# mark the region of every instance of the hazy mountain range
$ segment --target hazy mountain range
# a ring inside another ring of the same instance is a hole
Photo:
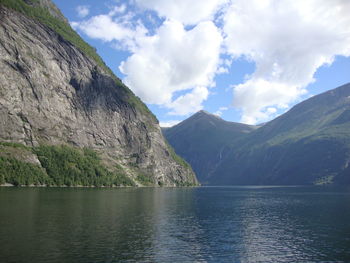
[[[350,83],[311,98],[298,104],[281,116],[259,127],[225,121],[214,115],[201,111],[177,125],[170,128],[163,129],[164,134],[177,153],[191,164],[200,182],[212,185],[270,184],[285,184],[294,185],[336,183],[341,184],[350,184]]]

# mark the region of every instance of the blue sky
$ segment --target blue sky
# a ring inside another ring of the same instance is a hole
[[[284,0],[208,0],[204,1],[176,0],[132,0],[128,1],[116,0],[54,0],[74,28],[90,45],[94,46],[107,64],[149,107],[164,127],[184,119],[201,109],[219,115],[226,120],[253,124],[267,121],[286,111],[292,106],[309,97],[350,82],[350,3],[346,0]]]

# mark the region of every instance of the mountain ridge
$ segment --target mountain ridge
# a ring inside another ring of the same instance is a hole
[[[349,181],[348,164],[350,160],[350,137],[349,133],[350,127],[350,83],[312,97],[294,106],[287,112],[261,126],[257,126],[244,136],[240,136],[235,140],[221,142],[226,148],[226,153],[214,164],[216,168],[205,171],[205,176],[208,180],[202,183],[213,184],[299,184],[338,183]],[[192,164],[192,160],[188,157],[186,148],[182,148],[174,141],[183,139],[187,134],[178,133],[175,137],[170,138],[170,142],[179,154]],[[172,128],[163,133],[169,139],[169,134],[173,133]],[[204,175],[198,174],[199,180]],[[204,138],[200,143],[206,143]],[[196,162],[201,163],[202,159]]]
[[[199,180],[204,184],[208,179],[206,174],[213,170],[218,162],[221,160],[226,153],[228,149],[226,142],[229,141],[233,142],[256,128],[256,126],[230,122],[224,120],[217,116],[204,111],[200,111],[195,114],[184,121],[168,129],[163,129],[162,131],[169,142],[177,152],[181,156],[191,164]],[[181,139],[179,141],[179,135],[181,135]],[[203,138],[205,138],[205,142],[203,142]]]

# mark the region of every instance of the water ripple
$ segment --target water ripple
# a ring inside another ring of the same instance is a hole
[[[209,187],[207,188],[192,188],[164,189],[160,188],[130,189],[0,189],[0,262],[169,262],[337,262],[350,262],[350,193],[346,191],[327,189],[298,187]]]

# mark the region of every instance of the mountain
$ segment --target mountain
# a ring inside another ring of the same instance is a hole
[[[49,0],[0,0],[0,166],[0,183],[26,184],[73,185],[162,185],[166,186],[187,185],[196,185],[197,181],[191,167],[179,157],[165,141],[159,126],[158,121],[148,109],[109,69],[91,46],[84,42],[72,28],[57,7]]]
[[[197,176],[198,180],[204,184],[208,183],[210,175],[218,167],[216,167],[228,152],[230,150],[230,146],[238,139],[245,136],[258,127],[244,124],[229,122],[224,120],[217,116],[204,111],[200,111],[176,126],[169,128],[163,128],[163,133],[171,145],[173,146],[177,153],[190,163]]]
[[[227,148],[225,156],[215,163],[215,168],[208,171],[206,183],[213,185],[280,184],[294,185],[323,184],[327,183],[350,184],[350,84],[347,84],[311,98],[295,106],[286,113],[234,141],[230,138],[226,143]],[[192,164],[192,159],[188,157],[186,148],[179,148],[178,144],[169,139],[176,151]],[[205,164],[206,160],[197,160],[196,165]],[[177,128],[176,126],[166,131],[165,136]],[[187,136],[186,132],[176,136],[182,139]],[[200,136],[204,144],[207,139]]]

